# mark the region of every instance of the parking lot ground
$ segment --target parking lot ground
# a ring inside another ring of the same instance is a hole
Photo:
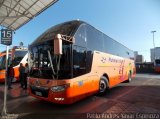
[[[8,100],[7,105],[8,109],[8,113],[15,114],[19,114],[18,118],[21,119],[28,119],[32,118],[37,119],[41,119],[64,118],[88,118],[92,119],[97,118],[102,118],[113,119],[111,118],[117,119],[115,118],[122,119],[128,119],[132,118],[147,119],[152,115],[152,119],[157,118],[155,119],[160,119],[160,92],[159,94],[160,88],[160,75],[154,74],[137,74],[136,78],[134,79],[129,83],[122,83],[118,85],[111,89],[108,93],[103,96],[100,96],[94,95],[75,103],[71,105],[59,105],[51,103],[28,96],[28,92],[27,91],[20,88],[18,83],[14,83],[13,85],[13,89],[9,90],[8,93]],[[2,83],[0,86],[0,107],[2,107],[3,101],[3,90],[4,86]]]

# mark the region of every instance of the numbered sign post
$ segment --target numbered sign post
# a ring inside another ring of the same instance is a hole
[[[7,45],[11,45],[12,43],[12,30],[4,29],[2,29],[1,32],[1,44]]]
[[[4,95],[4,101],[3,108],[1,114],[2,116],[6,116],[7,114],[7,105],[6,107],[7,103],[7,77],[8,63],[8,53],[9,47],[8,49],[9,45],[13,44],[12,43],[12,30],[4,29],[2,29],[1,32],[1,44],[6,45],[6,73],[5,80]]]

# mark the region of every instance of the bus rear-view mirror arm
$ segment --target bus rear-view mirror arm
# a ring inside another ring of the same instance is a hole
[[[55,39],[54,40],[54,55],[62,55],[62,40],[72,43],[76,42],[75,41],[74,37],[60,34],[57,34]]]
[[[60,34],[57,34],[55,39],[54,40],[54,55],[62,55],[62,38]]]

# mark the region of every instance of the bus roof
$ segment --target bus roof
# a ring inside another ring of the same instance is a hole
[[[71,36],[75,35],[74,34],[81,25],[84,24],[88,25],[92,27],[103,34],[110,38],[112,40],[116,42],[124,47],[130,51],[134,52],[131,50],[130,49],[119,42],[110,37],[101,31],[89,24],[83,21],[79,20],[71,20],[73,21],[68,21],[54,26],[50,28],[40,35],[36,40],[31,43],[31,46],[35,44],[40,44],[45,41],[53,40],[57,34],[61,34]]]
[[[14,49],[17,51],[18,50],[25,51],[29,50],[25,47],[14,46],[13,48],[9,49],[9,53],[10,52]],[[6,49],[5,51],[0,52],[2,55],[2,53],[6,53]]]
[[[41,43],[45,41],[52,40],[54,39],[57,34],[61,34],[66,35],[73,36],[79,26],[83,23],[84,23],[83,21],[75,20],[71,21],[70,21],[59,24],[52,27],[47,30],[43,33],[34,41],[33,41],[31,45],[34,45],[35,43],[38,44],[36,43]]]

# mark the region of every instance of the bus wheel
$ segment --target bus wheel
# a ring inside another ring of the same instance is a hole
[[[99,83],[99,95],[104,95],[106,93],[107,89],[109,89],[108,85],[108,81],[106,77],[102,76]]]

